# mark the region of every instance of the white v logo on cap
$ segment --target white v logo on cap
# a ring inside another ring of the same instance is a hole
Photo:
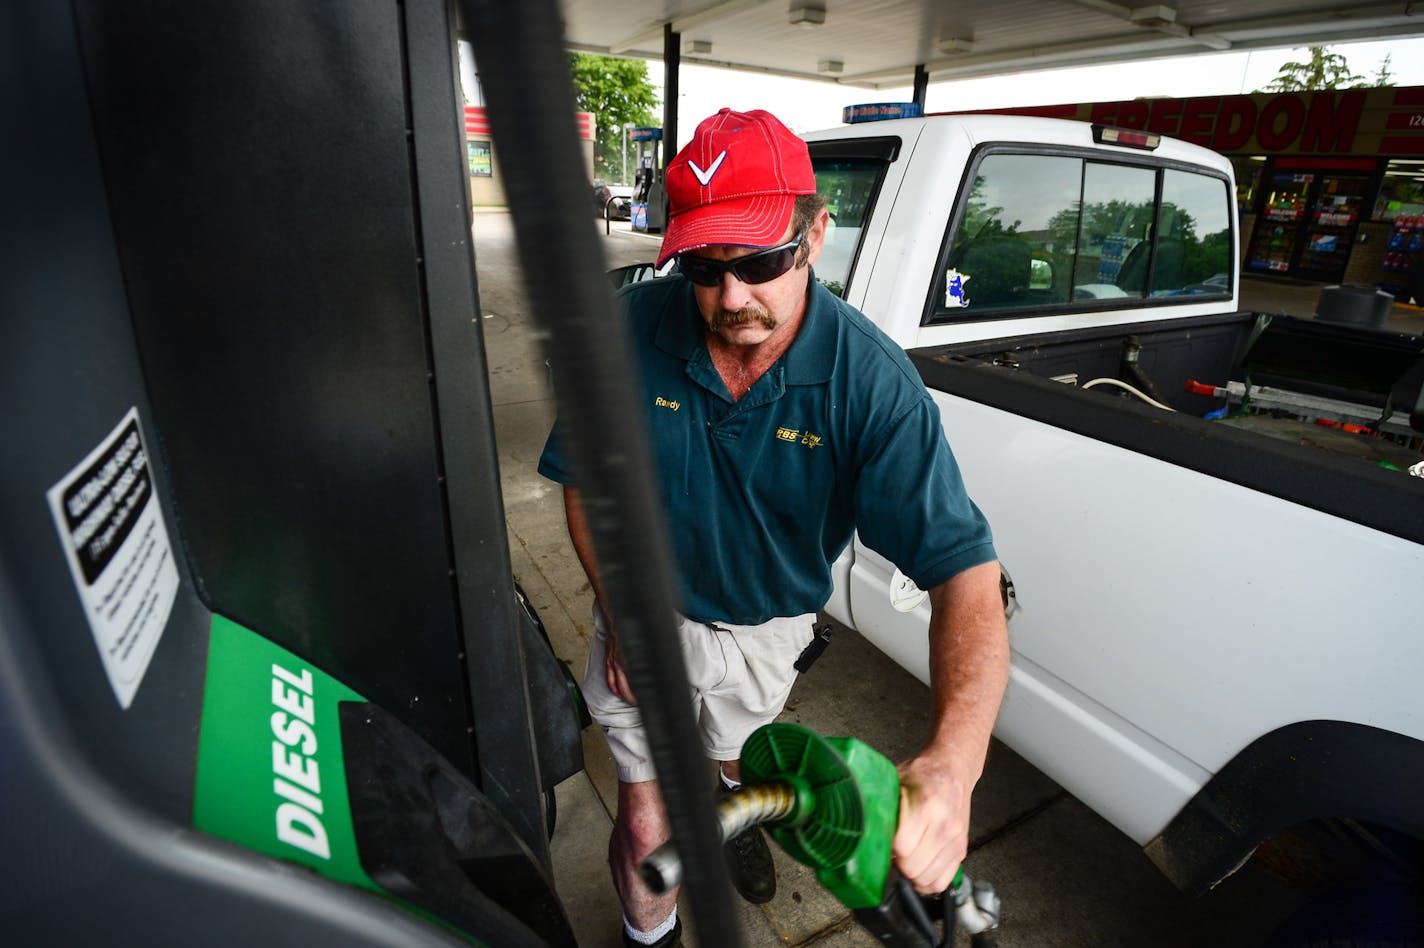
[[[707,186],[712,178],[721,166],[727,155],[726,150],[723,150],[717,157],[707,170],[704,170],[693,161],[689,159],[687,163],[694,175],[702,186]]]

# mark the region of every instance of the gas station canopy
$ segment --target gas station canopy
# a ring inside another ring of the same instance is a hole
[[[824,80],[865,88],[910,86],[920,65],[931,81],[1206,53],[1424,36],[1424,10],[1402,0],[1178,0],[1174,3],[1140,3],[1105,0],[998,0],[992,4],[933,0],[667,0],[657,3],[621,0],[564,0],[566,43],[577,51],[662,60],[668,29],[679,36],[681,62]]]

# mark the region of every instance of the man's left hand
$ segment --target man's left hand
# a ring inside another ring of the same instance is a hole
[[[893,842],[894,863],[919,892],[929,894],[942,892],[949,888],[957,869],[967,853],[970,803],[973,782],[961,779],[943,759],[923,754],[898,766],[901,782],[899,823]]]

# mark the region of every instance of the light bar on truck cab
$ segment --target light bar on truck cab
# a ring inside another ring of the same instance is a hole
[[[1094,143],[1105,144],[1111,144],[1147,150],[1154,150],[1160,145],[1161,135],[1135,130],[1118,128],[1099,124],[1092,124],[1092,130]]]
[[[903,118],[917,118],[923,116],[923,106],[916,102],[884,102],[852,105],[844,107],[842,118],[843,124],[855,124],[874,121],[882,121]]]

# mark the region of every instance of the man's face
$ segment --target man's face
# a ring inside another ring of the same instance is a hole
[[[749,346],[763,343],[798,319],[804,309],[809,275],[809,265],[818,258],[824,240],[827,215],[823,210],[807,231],[803,247],[795,256],[798,264],[779,277],[760,284],[746,284],[729,272],[723,274],[719,285],[706,287],[694,284],[694,291],[700,312],[709,330],[730,345]],[[760,252],[757,248],[735,247],[708,247],[697,250],[694,255],[721,261],[730,261]],[[794,230],[788,225],[788,231],[776,245],[783,244],[795,238]]]

